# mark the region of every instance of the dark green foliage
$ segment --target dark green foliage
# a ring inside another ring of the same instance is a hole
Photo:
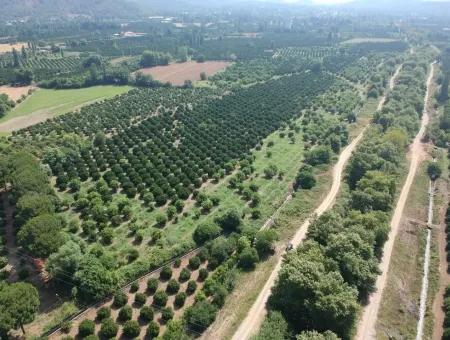
[[[111,315],[111,309],[108,307],[101,307],[97,312],[97,320],[99,321],[103,321],[105,319],[109,318]]]
[[[191,272],[187,268],[183,268],[180,273],[179,278],[179,282],[184,282],[188,280],[189,280],[190,276],[191,276]]]
[[[195,281],[191,280],[188,283],[186,290],[186,292],[188,295],[192,295],[196,290],[197,289],[197,285]]]
[[[140,319],[145,322],[149,322],[153,320],[154,314],[153,308],[149,306],[143,306],[140,311]]]
[[[305,162],[310,165],[313,166],[323,164],[329,164],[331,160],[332,155],[332,151],[329,147],[323,146],[317,146],[312,149],[312,150],[305,153]]]
[[[142,293],[136,293],[134,302],[138,308],[144,305],[146,301],[146,295]]]
[[[158,291],[154,294],[153,299],[153,304],[158,307],[163,307],[166,305],[168,298],[166,292],[162,291]]]
[[[113,319],[109,318],[105,320],[104,320],[101,325],[100,333],[104,338],[109,339],[110,339],[116,336],[118,332],[119,328],[117,324],[115,323]]]
[[[203,244],[207,241],[211,240],[215,238],[220,234],[221,230],[219,226],[217,224],[213,223],[204,223],[197,226],[197,227],[194,232],[193,237],[194,241],[199,245]]]
[[[256,250],[257,250],[259,257],[263,258],[273,252],[275,245],[275,241],[279,240],[278,239],[278,236],[276,232],[276,231],[270,229],[268,230],[261,231],[256,234],[256,241],[254,245]]]
[[[431,180],[433,180],[433,181],[437,179],[441,176],[442,172],[442,170],[438,164],[434,162],[430,163],[429,163],[427,167],[427,173]]]
[[[89,335],[94,334],[95,328],[95,324],[92,320],[84,319],[80,324],[78,330],[78,335],[83,338]]]
[[[153,339],[157,337],[159,334],[160,328],[158,324],[154,321],[151,321],[148,326],[147,330],[146,335],[149,339]]]
[[[130,321],[126,321],[123,326],[123,335],[127,338],[135,338],[139,336],[140,331],[140,327],[138,322],[134,320],[128,320]]]
[[[208,276],[208,270],[206,268],[202,268],[199,270],[199,274],[198,278],[200,281],[204,281]]]
[[[57,251],[64,241],[61,231],[62,226],[60,218],[53,214],[44,214],[39,216],[38,216],[31,219],[21,228],[18,234],[18,242],[29,252],[35,257],[45,258]]]
[[[2,313],[0,319],[0,337],[8,338],[6,335],[10,329],[17,329],[34,320],[40,304],[38,291],[31,284],[22,282],[9,284],[0,282],[0,304]]]
[[[203,332],[215,319],[217,311],[216,307],[212,305],[208,300],[204,300],[202,301],[196,302],[193,306],[189,307],[185,312],[184,317],[186,321],[189,328],[196,332]]]
[[[128,301],[128,298],[126,294],[122,291],[119,291],[114,294],[114,298],[113,305],[114,307],[118,308],[122,307],[126,305]]]
[[[299,171],[295,180],[294,187],[295,190],[301,189],[305,189],[308,190],[312,188],[316,185],[316,179],[314,175],[313,167],[310,165],[306,164],[301,167]]]
[[[189,267],[191,270],[195,270],[198,269],[201,263],[201,262],[198,256],[194,256],[189,259]]]
[[[230,232],[237,231],[241,223],[241,218],[239,213],[235,210],[230,210],[218,218],[217,219],[216,221],[222,229],[226,232]]]
[[[187,297],[187,294],[184,292],[179,292],[175,297],[174,305],[179,308],[183,306]]]
[[[150,278],[147,282],[147,292],[150,294],[154,294],[156,291],[158,287],[159,283],[158,279],[154,278]]]
[[[179,290],[180,288],[180,284],[174,279],[170,279],[168,283],[166,288],[166,292],[171,295],[172,295],[176,294]]]
[[[172,319],[174,315],[173,309],[169,307],[164,307],[161,312],[161,318],[164,323],[165,323]]]
[[[277,311],[270,311],[268,315],[264,321],[260,329],[258,334],[251,340],[284,340],[289,338],[288,325],[286,321],[283,317],[281,313]]]
[[[120,309],[118,317],[120,321],[124,321],[131,320],[132,316],[132,309],[130,306],[126,305]]]
[[[259,259],[258,253],[255,248],[250,247],[246,247],[239,255],[239,257],[238,261],[239,267],[245,270],[250,270],[254,268]]]
[[[169,280],[172,276],[172,269],[168,266],[164,266],[161,271],[160,274],[160,278],[163,280]]]

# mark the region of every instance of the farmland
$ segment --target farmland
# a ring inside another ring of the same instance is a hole
[[[141,338],[171,340],[206,339],[275,340],[348,340],[354,335],[365,304],[375,293],[380,272],[386,273],[383,252],[393,241],[389,224],[407,169],[406,152],[424,117],[425,82],[434,59],[447,68],[446,54],[424,42],[429,37],[446,40],[434,26],[393,14],[368,18],[359,11],[352,13],[339,9],[334,16],[321,6],[302,11],[297,5],[271,4],[223,4],[223,8],[211,8],[209,3],[194,12],[190,4],[165,4],[163,12],[157,3],[131,15],[133,6],[145,6],[137,1],[118,18],[114,8],[124,0],[110,1],[111,12],[94,5],[86,15],[82,5],[68,17],[27,17],[0,22],[0,42],[25,41],[25,46],[0,54],[0,88],[11,96],[0,95],[0,275],[0,338],[60,339]],[[448,99],[448,75],[443,71],[429,78],[436,90],[436,108]],[[446,115],[426,135],[429,140],[447,146]],[[410,197],[412,210],[419,211],[423,203]],[[440,164],[427,167],[428,174],[439,174]],[[415,259],[419,259],[423,246],[415,244]],[[393,332],[404,326],[390,324],[385,328]],[[426,318],[427,335],[431,329],[432,317]],[[410,275],[409,284],[416,286],[420,281]],[[49,1],[41,0],[33,14]],[[379,322],[395,318],[382,314]],[[419,260],[408,268],[420,268]]]
[[[226,68],[230,64],[227,62],[220,62],[210,61],[199,63],[192,61],[187,61],[189,62],[171,64],[167,66],[160,66],[149,68],[145,68],[138,71],[150,75],[157,80],[164,83],[169,82],[175,85],[183,85],[186,80],[195,81],[201,80],[201,73],[204,73],[208,77],[212,76]]]
[[[26,46],[26,43],[17,43],[15,44],[0,44],[0,54],[10,52],[15,48],[17,50],[19,50],[23,47],[21,46]]]

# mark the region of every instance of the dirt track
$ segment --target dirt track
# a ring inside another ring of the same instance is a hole
[[[421,141],[426,130],[429,120],[427,105],[429,103],[430,91],[434,75],[435,66],[432,63],[430,73],[427,82],[427,90],[424,101],[425,106],[422,118],[421,127],[413,142],[410,147],[409,155],[410,159],[410,166],[407,178],[404,184],[391,221],[391,228],[388,240],[385,245],[383,251],[383,257],[380,264],[380,268],[381,274],[378,278],[376,284],[376,291],[371,296],[358,325],[357,334],[355,339],[360,340],[376,339],[376,327],[377,316],[384,288],[386,286],[388,269],[393,249],[395,239],[398,232],[401,220],[410,189],[419,165],[424,158],[425,149]]]
[[[233,336],[232,340],[247,340],[258,330],[264,319],[266,314],[266,304],[282,264],[282,258],[281,256],[270,276],[247,315]],[[365,130],[364,129],[341,153],[337,162],[333,169],[333,181],[329,192],[318,208],[314,212],[317,216],[321,215],[333,205],[340,188],[343,172],[346,164],[358,144],[362,138]],[[296,248],[305,238],[307,231],[312,220],[308,219],[303,224],[297,231],[291,242]],[[395,80],[400,71],[401,65],[396,71],[390,81],[390,89],[394,88]],[[379,110],[384,105],[386,98],[384,96],[380,99]]]

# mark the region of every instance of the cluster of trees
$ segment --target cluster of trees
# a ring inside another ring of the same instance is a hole
[[[302,74],[273,81],[242,90],[219,99],[197,99],[203,91],[191,90],[187,93],[181,90],[163,91],[164,97],[158,97],[159,92],[145,92],[135,91],[111,101],[94,105],[89,109],[82,110],[82,114],[66,115],[53,121],[30,129],[31,133],[45,126],[57,131],[62,128],[71,131],[67,123],[75,126],[73,132],[85,128],[108,132],[105,128],[114,129],[120,124],[127,128],[117,132],[110,138],[94,139],[91,147],[65,155],[60,153],[45,158],[57,180],[57,186],[64,191],[71,181],[85,181],[90,177],[96,181],[102,177],[110,189],[116,191],[120,186],[129,198],[134,198],[138,194],[147,206],[163,206],[169,199],[173,204],[178,200],[184,200],[206,180],[221,172],[230,173],[229,162],[245,157],[266,136],[280,127],[282,123],[296,116],[300,109],[313,101],[316,95],[326,90],[334,78],[327,75]],[[130,115],[149,114],[158,110],[160,115],[143,119],[137,124],[131,124]],[[96,118],[92,124],[77,123],[73,117],[84,121]],[[181,101],[192,102],[197,100],[198,106],[193,109]],[[193,93],[193,100],[185,100]],[[202,101],[207,101],[207,105],[201,105]]]
[[[347,171],[347,181],[349,188],[348,198],[338,204],[334,211],[326,213],[313,222],[308,231],[307,240],[296,250],[287,255],[269,301],[270,308],[275,311],[279,311],[294,332],[298,333],[312,329],[320,332],[331,331],[341,338],[348,339],[358,316],[360,304],[373,291],[378,273],[378,262],[389,231],[388,221],[396,188],[394,179],[398,173],[409,138],[408,134],[414,134],[420,115],[416,96],[423,95],[423,85],[425,77],[422,67],[416,68],[412,61],[402,72],[399,82],[408,84],[400,87],[406,93],[395,91],[388,98],[388,105],[390,109],[399,107],[416,108],[402,113],[403,117],[393,117],[391,124],[385,128],[380,122],[368,131],[364,140],[350,160]],[[279,331],[280,322],[271,324],[268,320],[265,326]],[[410,79],[412,74],[419,76],[417,81]],[[404,124],[409,120],[413,124]]]
[[[4,94],[0,94],[0,118],[4,116],[6,113],[8,111],[13,108],[15,104],[14,102],[10,100],[8,96]]]
[[[170,54],[162,52],[148,51],[148,50],[143,52],[140,61],[140,66],[143,67],[152,67],[162,65],[168,65],[172,57]]]

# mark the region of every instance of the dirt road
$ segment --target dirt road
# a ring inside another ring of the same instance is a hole
[[[376,339],[376,331],[375,327],[379,308],[383,291],[387,281],[387,274],[392,253],[395,239],[398,232],[401,220],[408,195],[420,162],[423,160],[425,151],[421,141],[423,137],[429,121],[429,117],[427,107],[431,94],[431,88],[434,75],[435,67],[433,62],[427,82],[427,89],[424,101],[425,106],[422,118],[421,127],[413,142],[410,147],[409,155],[410,159],[410,166],[407,178],[404,184],[391,221],[391,228],[388,240],[384,246],[383,255],[380,265],[381,274],[378,278],[376,284],[376,291],[371,296],[358,325],[357,334],[355,339],[360,340]]]
[[[266,304],[282,264],[282,257],[281,255],[276,265],[270,276],[247,315],[233,336],[231,340],[246,340],[256,333],[265,318],[266,312]],[[344,170],[346,164],[358,144],[362,138],[365,131],[364,129],[341,153],[337,162],[333,169],[333,181],[329,192],[318,208],[314,211],[315,215],[320,216],[332,206],[339,191]],[[297,231],[291,242],[296,248],[305,238],[311,219],[307,219]],[[394,87],[396,78],[398,75],[402,66],[399,66],[390,81],[390,90]],[[382,108],[386,100],[384,95],[380,100],[379,109]]]

